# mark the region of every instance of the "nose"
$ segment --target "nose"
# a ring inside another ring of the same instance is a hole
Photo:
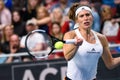
[[[84,15],[84,20],[88,20],[89,18],[89,16]]]

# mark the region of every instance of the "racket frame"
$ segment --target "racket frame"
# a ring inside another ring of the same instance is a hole
[[[32,34],[37,32],[40,33],[40,32],[43,33],[47,34],[49,36],[50,36],[50,37],[52,41],[53,42],[53,38],[52,40],[53,37],[50,35],[46,33],[46,31],[45,30],[37,29],[38,30],[34,30],[28,33],[25,40],[25,47],[27,52],[31,57],[31,58],[35,59],[33,58],[37,58],[35,56],[31,54],[27,46],[27,41],[29,36]],[[51,45],[51,50],[48,54],[48,55],[52,54],[53,50],[55,49],[54,46],[52,46]],[[54,44],[52,42],[52,45]],[[41,58],[43,58],[42,56]]]

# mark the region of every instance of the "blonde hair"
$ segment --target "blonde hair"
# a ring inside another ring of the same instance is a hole
[[[109,6],[103,6],[101,10],[101,14],[102,18],[103,21],[108,20],[110,20],[112,18],[112,14],[111,7]]]
[[[2,35],[2,39],[1,42],[5,42],[6,40],[6,36],[5,38],[6,34],[5,36],[5,30],[8,26],[9,27],[13,30],[14,26],[12,25],[7,25],[3,28],[2,32],[3,31]],[[14,33],[14,32],[13,31],[13,33]]]
[[[47,9],[43,6],[37,6],[36,10],[38,13],[39,8],[41,11],[42,9],[44,13],[45,12],[47,18],[49,15],[49,13]]]
[[[32,8],[30,4],[30,0],[27,0],[27,4],[28,12],[31,13],[32,12]],[[35,5],[35,10],[38,5],[38,2],[36,6]],[[40,0],[36,0],[38,1]]]
[[[2,10],[5,6],[4,1],[2,0],[0,0],[1,6],[2,4]]]

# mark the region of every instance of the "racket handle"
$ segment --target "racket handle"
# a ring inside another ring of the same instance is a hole
[[[65,40],[65,43],[68,44],[74,44],[76,41],[76,39],[68,39],[70,40]]]

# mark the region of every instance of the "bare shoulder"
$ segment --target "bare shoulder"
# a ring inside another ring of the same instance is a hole
[[[108,46],[108,41],[105,35],[104,35],[100,33],[96,32],[97,35],[99,39],[103,46]]]
[[[99,39],[105,39],[106,37],[106,36],[100,33],[96,32],[97,35]]]
[[[74,30],[73,30],[66,32],[64,35],[64,39],[73,39],[76,35]]]

